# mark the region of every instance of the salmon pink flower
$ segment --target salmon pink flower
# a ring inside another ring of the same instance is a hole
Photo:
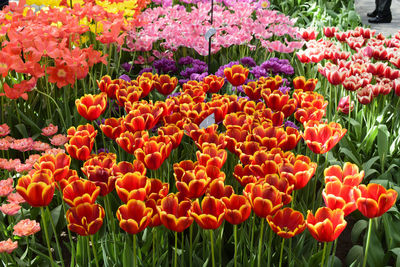
[[[0,127],[0,137],[2,137],[8,135],[10,133],[10,129],[8,125],[5,123],[3,124],[1,124]]]
[[[0,211],[7,215],[12,216],[18,213],[18,212],[21,208],[21,206],[19,204],[15,203],[10,203],[6,204],[2,204],[0,207]]]
[[[48,126],[42,129],[42,135],[47,136],[51,136],[57,133],[58,129],[58,126],[54,126],[54,125],[50,123]]]
[[[31,150],[32,150],[33,142],[34,142],[32,138],[24,138],[20,139],[16,139],[10,144],[10,148],[13,149],[23,152],[25,152]]]
[[[387,190],[382,186],[378,184],[371,183],[367,186],[363,185],[359,185],[358,189],[360,193],[360,197],[356,200],[356,204],[357,208],[364,216],[369,218],[373,218],[381,216],[391,208],[395,204],[397,197],[397,192],[392,189]]]
[[[68,141],[68,139],[66,135],[62,134],[59,134],[55,135],[51,138],[49,138],[50,142],[53,146],[61,146],[65,145]]]
[[[103,223],[103,221],[105,214],[104,209],[101,205],[97,204],[93,204],[84,202],[75,207],[70,208],[66,213],[66,218],[68,223],[68,227],[71,231],[76,233],[82,236],[93,235],[99,231]]]
[[[88,94],[84,96],[79,99],[75,100],[75,104],[77,108],[79,114],[83,117],[88,120],[95,120],[105,111],[107,104],[107,96],[104,92],[97,95],[92,95]]]
[[[310,121],[304,124],[305,130],[302,136],[311,151],[317,154],[323,154],[327,152],[333,148],[341,139],[345,134],[348,130],[342,128],[340,124],[334,122],[328,123],[330,124],[322,123],[315,121]]]
[[[339,181],[345,185],[353,186],[358,186],[361,182],[364,177],[365,174],[363,170],[359,171],[358,165],[347,162],[343,165],[343,171],[342,168],[338,165],[334,165],[329,167],[324,170],[325,182],[326,183],[328,183],[334,181]]]
[[[10,238],[8,240],[4,241],[0,241],[0,253],[5,253],[3,252],[10,254],[17,248],[18,248],[18,242],[16,241],[13,242]]]
[[[224,74],[226,78],[232,85],[236,87],[241,85],[244,84],[247,78],[249,73],[249,69],[246,68],[241,65],[232,65],[234,66],[230,67],[224,69]]]
[[[9,179],[1,180],[0,181],[0,197],[4,197],[8,195],[14,190],[13,185],[13,179],[11,178],[7,178]]]
[[[119,222],[120,227],[129,234],[136,234],[144,230],[149,224],[151,220],[153,211],[152,209],[146,206],[144,202],[136,199],[131,199],[128,203],[119,207],[117,211],[117,218]]]
[[[331,242],[338,238],[338,237],[346,227],[347,223],[344,219],[344,214],[343,210],[339,209],[332,210],[327,207],[323,207],[316,210],[315,216],[309,211],[308,211],[306,223],[307,223],[307,227],[311,234],[317,241],[322,242]]]
[[[40,225],[39,223],[34,220],[27,219],[19,221],[13,228],[14,230],[13,234],[21,237],[24,236],[29,236],[34,234],[41,230]]]
[[[17,192],[15,193],[10,193],[7,197],[7,201],[10,203],[20,204],[25,203],[25,201],[23,197]]]
[[[41,207],[49,205],[53,198],[55,187],[54,181],[51,172],[48,170],[39,170],[34,172],[32,176],[30,175],[23,176],[19,178],[18,183],[16,187],[17,192],[33,207]]]
[[[190,216],[190,211],[192,207],[192,203],[188,200],[183,200],[179,201],[178,197],[174,194],[170,194],[162,199],[160,205],[156,207],[161,221],[164,226],[169,229],[176,232],[182,232],[190,226],[193,222],[193,217]]]
[[[224,219],[226,210],[225,204],[219,199],[217,199],[211,196],[207,196],[203,198],[201,204],[201,208],[198,199],[193,203],[192,211],[191,209],[190,214],[194,219],[199,226],[204,229],[217,229],[222,223]]]
[[[268,215],[267,218],[268,223],[273,231],[278,235],[283,238],[290,238],[301,233],[305,230],[306,226],[306,222],[305,222],[303,214],[290,208],[286,208],[279,210],[274,216]]]

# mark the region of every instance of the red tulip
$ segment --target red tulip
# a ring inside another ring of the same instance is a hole
[[[83,117],[88,120],[95,120],[105,111],[107,104],[107,97],[106,93],[101,93],[98,95],[92,95],[88,94],[84,96],[79,99],[75,100],[75,104],[77,108],[79,114]]]
[[[227,197],[223,197],[222,200],[224,203],[226,207],[225,216],[226,221],[234,225],[240,224],[248,219],[251,213],[251,206],[249,201],[243,195],[239,195],[233,194],[231,196]]]
[[[36,163],[34,164],[34,168],[37,170],[41,170],[45,169],[49,170],[52,174],[55,181],[57,182],[65,178],[68,174],[71,161],[70,157],[64,153],[60,153],[56,155],[48,154],[46,154],[40,157]]]
[[[241,65],[233,65],[232,67],[224,69],[224,74],[227,79],[232,85],[233,86],[239,86],[245,83],[249,73],[249,69],[245,68]]]
[[[23,176],[18,179],[18,183],[16,187],[17,192],[24,198],[26,202],[33,207],[39,207],[48,206],[52,201],[55,189],[55,185],[50,171],[46,170],[39,170],[34,172],[32,176],[30,175]]]
[[[217,229],[222,223],[224,219],[225,215],[226,208],[222,200],[215,198],[211,196],[207,196],[203,198],[201,204],[201,208],[198,199],[193,203],[192,211],[191,209],[190,214],[199,226],[204,229]]]
[[[188,198],[197,198],[203,195],[206,191],[207,187],[211,180],[208,176],[206,171],[206,167],[200,165],[189,160],[179,162],[173,165],[174,171],[174,175],[176,182],[176,186],[179,192],[184,196]]]
[[[358,189],[359,189],[361,195],[356,201],[356,205],[358,210],[366,217],[371,218],[378,217],[382,215],[387,211],[395,204],[397,197],[397,192],[392,189],[387,190],[382,186],[378,184],[371,183],[367,186],[363,185],[359,185]]]
[[[114,140],[121,135],[121,133],[125,132],[125,127],[123,124],[123,118],[109,118],[105,120],[104,124],[101,124],[100,127],[104,134],[108,137]]]
[[[126,132],[121,133],[119,137],[116,138],[116,141],[119,146],[125,151],[130,154],[134,154],[136,150],[143,147],[144,143],[148,141],[149,137],[148,132],[146,131],[137,131],[133,133],[129,131],[124,131]]]
[[[325,182],[326,183],[334,181],[339,181],[345,185],[353,186],[358,186],[361,182],[364,177],[365,174],[363,170],[359,172],[359,169],[357,165],[347,162],[346,162],[343,167],[343,171],[340,166],[336,165],[331,166],[327,168],[324,170]]]
[[[316,211],[315,216],[309,211],[308,211],[306,223],[307,223],[307,227],[311,234],[317,241],[322,242],[331,242],[338,238],[338,237],[346,227],[347,223],[344,219],[344,212],[340,209],[332,210],[326,207],[322,207]]]
[[[221,199],[224,197],[228,197],[229,198],[234,192],[233,187],[229,185],[225,185],[223,180],[217,179],[215,180],[214,180],[210,183],[206,192],[206,194],[207,194],[216,198]]]
[[[137,172],[133,173],[128,173],[117,179],[115,185],[117,193],[121,200],[126,204],[131,199],[141,200],[145,200],[151,189],[151,182],[147,177],[142,175]]]
[[[77,206],[69,209],[66,214],[66,218],[68,223],[68,228],[72,231],[82,236],[93,235],[98,232],[102,225],[105,214],[103,207],[98,204],[82,203]]]
[[[75,207],[82,203],[87,203],[94,204],[100,192],[100,188],[96,186],[93,182],[86,180],[81,179],[72,182],[66,186],[63,190],[63,198],[66,203],[71,207]]]
[[[332,122],[328,124],[317,122],[319,121],[310,121],[305,124],[305,130],[303,135],[303,139],[304,139],[307,145],[311,150],[313,152],[317,154],[323,154],[327,152],[333,148],[341,139],[347,131],[346,129],[342,129],[341,125],[337,123]]]
[[[155,80],[155,89],[164,95],[169,95],[176,87],[178,83],[178,79],[175,77],[171,77],[168,75],[159,75]]]
[[[318,82],[318,79],[312,78],[306,80],[304,76],[300,76],[293,79],[293,83],[294,89],[301,89],[304,91],[314,91],[315,88]]]
[[[279,168],[279,173],[282,178],[286,178],[290,184],[294,185],[294,189],[297,190],[305,187],[314,174],[317,168],[317,164],[311,161],[308,157],[298,155],[294,163],[284,162]]]
[[[342,209],[344,213],[345,217],[356,209],[356,199],[358,199],[360,195],[359,191],[354,189],[353,186],[348,185],[344,185],[339,181],[333,181],[326,184],[325,188],[322,193],[325,204],[327,207],[333,210],[336,209]]]
[[[193,217],[190,216],[190,211],[192,207],[190,200],[185,200],[179,201],[177,195],[171,194],[162,199],[160,204],[157,208],[162,224],[167,228],[173,231],[178,232],[182,232],[190,226],[193,222]]]
[[[273,186],[267,183],[261,183],[257,184],[247,184],[243,192],[244,196],[249,200],[256,215],[262,218],[266,218],[269,215],[273,215],[283,206],[281,193]]]
[[[153,211],[151,208],[146,207],[145,203],[142,201],[134,199],[130,199],[128,203],[119,207],[117,211],[117,218],[119,222],[120,227],[129,234],[136,234],[144,230],[149,224],[151,220]]]
[[[142,148],[137,149],[134,153],[136,158],[141,161],[145,164],[146,168],[153,170],[157,170],[162,164],[169,156],[171,152],[172,148],[172,144],[170,140],[167,136],[161,136],[161,138],[151,138],[145,142]]]
[[[303,214],[290,208],[285,208],[280,210],[273,216],[269,215],[267,218],[268,223],[273,231],[283,238],[290,238],[303,232],[306,227],[306,223],[304,219]]]
[[[111,153],[107,154],[105,153],[101,153],[98,155],[96,155],[85,162],[82,168],[82,172],[86,175],[89,180],[93,182],[100,187],[100,195],[104,196],[111,192],[114,189],[116,177],[112,175],[112,171],[115,164],[116,155]]]

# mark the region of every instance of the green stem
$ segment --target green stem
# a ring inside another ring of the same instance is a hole
[[[37,89],[33,89],[37,92],[47,97],[53,101],[57,109],[60,116],[61,121],[63,125],[64,129],[67,129],[65,121],[62,115],[61,109],[60,108],[54,99],[49,95]]]
[[[321,265],[319,266],[323,267],[324,265],[326,252],[327,242],[324,242],[323,255],[322,256]]]
[[[54,222],[49,209],[47,205],[46,209],[50,219],[50,222],[53,232],[56,242],[58,254],[61,262],[61,265],[64,267],[64,262],[61,249],[57,235],[57,234]]]
[[[363,263],[362,267],[365,267],[367,262],[368,254],[369,245],[370,241],[371,231],[372,230],[373,218],[370,218],[369,220],[369,224],[368,229],[366,245],[365,252],[364,256]]]
[[[189,266],[192,267],[193,265],[192,255],[193,251],[193,239],[192,241],[193,233],[193,225],[192,223],[190,227],[189,240]]]
[[[211,248],[212,263],[212,267],[215,267],[215,260],[214,249],[213,230],[210,229],[209,232],[210,234]]]
[[[185,256],[184,251],[184,240],[185,242],[184,232],[182,232],[181,237],[182,238],[181,242],[181,246],[182,254],[181,252],[182,257],[181,259],[183,264],[185,262],[184,257]]]
[[[272,236],[273,232],[271,228],[270,230],[269,233],[270,231],[268,242],[268,261],[267,266],[270,267],[271,265],[271,249],[273,234]]]
[[[332,254],[333,258],[332,256],[332,261],[330,265],[332,267],[334,266],[335,258],[336,251],[337,247],[337,238],[334,242],[334,246]]]
[[[177,242],[178,238],[176,230],[175,232],[175,244],[174,259],[174,267],[177,267]]]
[[[350,121],[351,117],[351,91],[348,91],[349,99],[349,107],[348,120],[348,124],[347,133],[350,138],[350,129],[351,125]]]
[[[55,266],[53,258],[51,251],[51,249],[49,237],[46,221],[45,217],[45,212],[43,208],[44,207],[40,207],[41,210],[42,222],[45,234],[46,241],[49,254],[51,265],[51,266]]]
[[[116,244],[115,229],[115,225],[113,219],[112,221],[112,216],[111,207],[109,199],[109,194],[105,196],[105,201],[106,213],[109,224],[110,226],[111,224],[111,229],[113,237],[113,248],[114,252],[113,256],[115,260],[116,258],[117,253]]]
[[[136,267],[137,263],[136,265],[137,258],[136,260],[136,235],[133,235],[133,252],[134,262],[133,266]]]
[[[98,260],[97,251],[95,246],[95,242],[93,240],[93,235],[88,236],[90,237],[90,240],[92,244],[93,253],[95,258],[96,267],[99,267],[99,262]]]
[[[75,266],[74,262],[75,260],[75,254],[74,241],[73,243],[71,232],[69,228],[67,226],[68,235],[71,247],[71,262],[70,267]],[[63,199],[63,195],[61,190],[61,186],[59,182],[57,182],[59,190],[60,190],[61,194],[61,201],[64,213],[64,216],[66,213],[66,209],[65,204]]]
[[[234,267],[237,267],[237,244],[238,246],[237,241],[237,225],[235,225],[233,226],[234,234],[234,240],[235,244],[234,249]]]
[[[156,233],[157,229],[155,226],[153,229],[153,234],[152,239],[153,237],[152,252],[152,266],[155,267],[156,259],[155,253],[157,238],[157,234],[156,236],[157,232]]]
[[[91,257],[90,253],[91,255],[90,250],[89,238],[87,235],[85,239],[87,241],[85,242],[87,246],[88,260],[88,266],[91,266]]]
[[[251,254],[253,250],[254,236],[254,232],[256,216],[257,215],[253,214],[253,217],[251,229],[251,235],[250,248],[250,252]]]
[[[261,265],[262,248],[263,244],[263,238],[264,224],[264,220],[266,219],[262,218],[261,219],[260,233],[259,242],[258,253],[257,266],[260,267]]]
[[[283,253],[285,238],[282,238],[281,248],[280,252],[279,267],[283,266],[282,265]]]
[[[316,172],[314,176],[314,192],[312,196],[312,199],[315,195],[316,196],[317,185],[318,177],[317,173],[319,161],[320,154],[317,154],[317,158],[316,162],[317,164],[317,168]],[[313,200],[313,211],[315,206],[315,205],[317,201]],[[316,204],[319,205],[319,203]]]

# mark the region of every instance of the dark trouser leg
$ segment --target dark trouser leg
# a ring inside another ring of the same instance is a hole
[[[378,11],[378,15],[382,16],[383,17],[391,16],[391,13],[390,8],[392,0],[380,0],[379,2]]]
[[[8,2],[10,1],[7,0],[0,0],[0,10],[5,6],[9,4]]]

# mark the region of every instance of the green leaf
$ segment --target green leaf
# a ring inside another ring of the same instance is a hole
[[[387,125],[379,125],[378,128],[378,132],[377,141],[378,149],[378,153],[381,163],[381,169],[382,173],[384,172],[384,168],[388,150],[388,140],[390,135],[386,126]]]
[[[23,124],[19,124],[15,125],[15,129],[16,127],[17,129],[23,137],[23,138],[27,138],[30,137],[30,136],[27,131],[26,128],[27,127]]]
[[[362,262],[363,256],[363,251],[364,251],[363,247],[359,245],[356,245],[352,247],[346,257],[346,264],[349,266],[360,266],[358,265]]]
[[[354,225],[351,232],[351,239],[353,243],[357,243],[361,234],[368,226],[368,221],[364,220],[358,220]]]

